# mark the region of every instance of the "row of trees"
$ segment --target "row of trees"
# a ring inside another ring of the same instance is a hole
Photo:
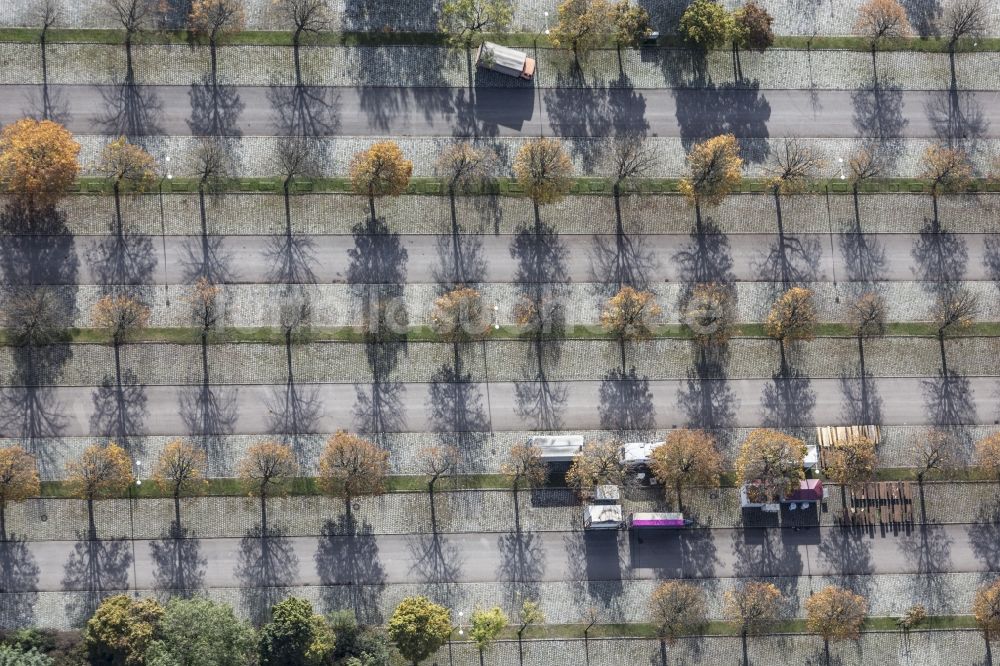
[[[451,610],[423,596],[404,597],[396,607],[384,628],[359,625],[351,611],[336,611],[325,616],[315,612],[310,601],[293,596],[273,605],[268,622],[256,629],[237,617],[231,606],[200,597],[171,599],[164,605],[154,598],[135,598],[122,594],[104,599],[87,622],[77,652],[87,663],[129,666],[355,666],[387,666],[398,661],[390,653],[392,646],[409,664],[418,665],[439,650],[454,633]],[[538,603],[527,599],[519,609],[513,623],[500,607],[474,610],[469,619],[468,638],[484,653],[508,626],[513,626],[519,641],[528,627],[545,622]],[[51,666],[53,662],[45,656],[46,641],[43,633],[29,630],[17,633],[12,645],[0,646],[0,663],[33,666]]]
[[[28,210],[55,204],[81,172],[78,157],[80,146],[67,129],[55,122],[23,119],[5,127],[0,134],[0,179]],[[729,133],[695,144],[687,157],[687,172],[678,189],[696,205],[717,205],[741,185],[743,164],[737,139]],[[571,190],[574,167],[562,140],[542,137],[524,142],[513,160],[513,174],[528,196],[539,205],[556,203]],[[354,155],[348,171],[354,191],[372,199],[403,194],[411,181],[413,166],[394,141],[382,141]],[[490,148],[462,142],[444,148],[435,164],[435,173],[444,180],[451,195],[474,191],[496,177],[498,158]],[[151,155],[122,137],[106,145],[95,167],[111,184],[117,202],[123,190],[143,192],[156,182],[158,167]],[[775,150],[764,172],[774,193],[786,195],[804,191],[811,180],[819,177],[825,163],[812,149],[795,140],[787,140]],[[966,151],[934,144],[923,153],[920,177],[930,182],[933,195],[967,189],[975,171]],[[657,161],[640,136],[612,140],[608,153],[617,186],[648,174]],[[309,159],[309,146],[303,141],[289,141],[281,148],[275,162],[285,176],[286,189],[292,179],[319,176],[322,166]],[[886,175],[885,163],[877,149],[862,146],[847,162],[849,181],[856,190],[867,181]],[[227,175],[226,158],[209,138],[197,152],[199,180],[202,186],[222,185]],[[995,169],[1000,177],[1000,160]]]
[[[702,49],[718,48],[731,43],[734,50],[741,48],[762,52],[773,43],[772,17],[752,0],[731,13],[715,0],[694,0],[682,14],[679,27],[680,35],[692,46]],[[886,41],[907,38],[913,33],[905,7],[897,0],[867,0],[858,9],[858,15],[853,27],[856,34],[868,40],[873,53]],[[954,52],[960,40],[982,36],[987,28],[989,14],[985,0],[950,0],[939,12],[936,29],[947,40],[949,51]]]

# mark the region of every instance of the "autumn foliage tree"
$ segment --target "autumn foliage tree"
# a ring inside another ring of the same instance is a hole
[[[105,330],[116,346],[124,343],[134,334],[148,325],[150,314],[149,308],[137,299],[127,295],[107,295],[100,298],[94,305],[92,311],[92,322],[94,327]]]
[[[780,591],[774,584],[755,581],[747,581],[738,584],[735,588],[726,591],[723,598],[723,613],[727,620],[738,625],[743,636],[763,634],[767,632],[779,618],[782,604],[782,596]]]
[[[681,321],[701,348],[725,345],[732,336],[740,333],[735,327],[736,312],[733,291],[725,285],[717,283],[701,283],[695,285],[681,307]]]
[[[707,622],[708,605],[704,590],[695,584],[676,580],[662,582],[653,592],[650,599],[650,618],[655,627],[660,638],[670,644],[674,643],[678,637],[695,632]]]
[[[858,9],[857,18],[854,25],[855,34],[868,38],[873,55],[882,41],[889,39],[900,39],[908,37],[912,31],[905,9],[897,0],[867,0]]]
[[[752,51],[763,52],[774,43],[774,34],[772,29],[773,17],[760,5],[754,0],[747,0],[747,2],[733,13],[734,25],[733,38],[734,48],[740,48]]]
[[[748,486],[748,492],[755,498],[769,503],[775,497],[782,496],[798,488],[799,481],[804,477],[803,462],[807,449],[806,445],[801,439],[770,429],[755,429],[749,433],[742,445],[736,460],[737,484]]]
[[[936,143],[926,149],[921,160],[921,178],[928,180],[931,185],[932,196],[936,199],[939,193],[948,193],[961,191],[967,188],[971,182],[973,171],[971,162],[966,152],[960,149],[947,147]]]
[[[288,482],[298,471],[293,452],[289,446],[273,441],[264,441],[250,447],[237,468],[237,474],[245,484],[250,495],[260,497],[262,522],[261,534],[267,536],[267,525],[266,502],[268,497],[285,495]]]
[[[981,439],[976,443],[975,454],[976,462],[984,472],[1000,480],[1000,433],[994,433]]]
[[[441,152],[435,164],[435,172],[445,180],[450,195],[475,191],[493,177],[496,167],[496,154],[490,149],[475,146],[468,142],[458,142],[450,145]]]
[[[682,488],[692,486],[719,487],[722,468],[722,459],[712,435],[705,431],[682,428],[670,430],[662,444],[654,448],[650,456],[650,470],[657,480],[666,488],[675,489],[678,510],[682,509]]]
[[[158,634],[158,626],[164,614],[164,609],[156,599],[134,599],[126,594],[117,594],[103,600],[87,623],[83,635],[83,643],[87,651],[88,663],[128,666],[145,664],[145,655]]]
[[[35,458],[18,445],[5,447],[0,447],[0,541],[7,539],[5,516],[5,511],[8,502],[18,502],[36,496],[40,493],[40,481]]]
[[[120,193],[122,185],[127,185],[130,190],[138,192],[146,191],[155,181],[156,171],[156,163],[153,157],[142,148],[128,142],[126,137],[122,136],[117,139],[108,143],[103,149],[96,169],[112,183],[113,189],[116,196]]]
[[[242,30],[245,23],[245,14],[242,0],[193,0],[188,18],[188,23],[192,32],[206,36],[213,50],[214,60],[214,50],[220,36]]]
[[[477,339],[485,335],[489,329],[489,325],[485,318],[481,294],[471,287],[460,287],[447,292],[436,299],[430,316],[432,327],[444,340],[452,342],[463,342]]]
[[[191,309],[192,320],[198,327],[203,338],[219,323],[220,316],[218,300],[221,288],[209,281],[207,277],[201,276],[188,289],[184,297]]]
[[[830,641],[855,640],[860,636],[860,631],[868,612],[867,603],[863,596],[833,585],[829,585],[809,597],[805,603],[807,630],[821,637],[824,643],[824,649],[829,663],[829,645]]]
[[[812,300],[812,292],[808,289],[800,287],[792,287],[783,293],[773,305],[765,323],[765,329],[768,335],[779,342],[808,341],[814,339],[817,317]]]
[[[479,44],[484,33],[501,33],[507,30],[513,17],[513,6],[509,0],[445,0],[441,7],[439,26],[440,31],[449,36],[449,42],[453,45],[470,49]]]
[[[573,459],[565,477],[567,485],[575,490],[581,498],[589,498],[597,485],[622,485],[625,481],[626,475],[619,459],[619,451],[622,443],[614,440],[587,442]]]
[[[103,446],[96,444],[87,447],[79,457],[67,463],[66,472],[69,485],[74,495],[87,501],[90,531],[92,535],[96,529],[93,516],[93,500],[122,495],[133,481],[131,461],[126,451],[113,442]]]
[[[547,473],[547,468],[541,457],[541,452],[539,448],[529,443],[520,443],[511,447],[507,460],[501,467],[501,472],[511,484],[516,495],[518,489],[523,485],[529,487],[540,485],[544,483]]]
[[[368,440],[353,434],[340,430],[330,437],[319,460],[319,484],[324,491],[334,496],[344,499],[348,514],[350,516],[352,499],[361,496],[382,494],[385,489],[385,483],[388,472],[389,453]]]
[[[0,135],[0,177],[6,188],[20,204],[31,210],[52,205],[61,197],[76,178],[79,172],[78,157],[80,146],[69,131],[60,124],[47,120],[22,119],[4,127]]]
[[[515,157],[513,171],[516,179],[537,206],[559,202],[570,189],[573,170],[572,162],[561,141],[557,139],[543,137],[528,141],[521,146]]]
[[[176,525],[180,527],[180,500],[182,496],[196,494],[204,491],[208,487],[204,475],[207,465],[207,458],[204,452],[186,440],[176,439],[169,442],[161,452],[153,469],[152,478],[162,491],[170,495],[174,500]]]
[[[740,145],[734,135],[726,134],[714,137],[694,145],[687,156],[688,175],[683,178],[679,185],[679,191],[695,204],[716,205],[722,202],[727,195],[740,186],[742,179],[743,160],[739,156]]]
[[[972,612],[975,620],[987,641],[991,641],[1000,634],[1000,579],[987,585],[981,586],[976,592],[973,603]]]
[[[652,292],[637,290],[630,286],[624,286],[606,302],[600,317],[602,327],[621,341],[649,339],[652,335],[652,326],[657,318],[662,315],[662,308],[656,303],[655,296]]]
[[[884,298],[875,292],[864,292],[848,304],[848,321],[851,326],[853,334],[860,340],[881,336],[885,334],[886,326],[886,306]]]
[[[836,441],[824,454],[824,470],[827,476],[835,482],[847,487],[856,488],[873,479],[877,466],[877,459],[875,443],[865,435],[852,435],[844,439]]]
[[[600,44],[608,35],[613,25],[614,17],[614,10],[609,0],[563,0],[557,7],[555,24],[550,33],[550,41],[558,48],[571,49],[576,56]]]
[[[396,196],[403,193],[409,184],[413,166],[411,161],[406,159],[398,145],[392,141],[382,141],[374,144],[366,150],[356,153],[350,162],[349,173],[352,187],[356,193],[368,196],[373,221],[375,217],[374,199],[386,196]]]

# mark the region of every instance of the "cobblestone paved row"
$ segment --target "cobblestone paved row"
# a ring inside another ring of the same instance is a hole
[[[433,521],[427,492],[392,493],[378,497],[355,499],[353,513],[359,534],[413,534],[440,533],[509,533],[515,529],[513,497],[509,490],[449,491],[440,489],[436,494]],[[924,482],[924,505],[929,535],[934,536],[934,525],[974,523],[985,552],[1000,539],[1000,489],[995,482]],[[7,531],[29,540],[77,540],[85,536],[88,512],[84,500],[37,499],[7,506]],[[181,500],[182,524],[192,538],[243,537],[260,524],[260,505],[258,499],[242,497],[201,497]],[[286,536],[313,536],[345,533],[343,501],[318,495],[268,499],[268,525]],[[563,489],[538,489],[519,492],[519,518],[522,532],[563,532],[582,529],[579,504],[570,490]],[[775,526],[775,520],[756,511],[741,514],[737,489],[730,487],[715,489],[685,489],[683,511],[702,526],[726,528],[745,526]],[[133,504],[136,539],[159,539],[170,533],[175,507],[171,499],[144,499]],[[104,540],[131,537],[129,500],[98,500],[93,507],[97,535]],[[659,488],[627,488],[624,511],[677,510],[673,489],[664,495]],[[832,483],[825,509],[817,515],[821,525],[835,525],[841,509],[840,488]],[[919,505],[914,507],[914,519],[921,521]],[[946,556],[939,553],[935,562],[947,562]],[[947,551],[947,541],[939,545]]]
[[[855,232],[859,222],[864,233],[916,233],[926,230],[934,212],[929,194],[885,193],[859,196],[857,219],[852,195],[835,193],[831,196],[805,195],[782,198],[782,225],[787,234],[842,232]],[[286,233],[284,198],[279,194],[235,193],[206,198],[205,231],[210,235],[270,235]],[[160,216],[161,198],[156,193],[122,198],[123,229],[126,234],[169,235],[202,234],[202,224],[198,194],[175,193],[162,195],[163,227]],[[365,234],[369,214],[367,198],[345,194],[304,194],[290,197],[290,221],[293,234]],[[459,197],[456,202],[459,234],[514,234],[534,226],[534,214],[530,199],[519,197]],[[622,229],[627,234],[659,233],[688,234],[695,230],[695,210],[679,195],[644,194],[621,197]],[[379,200],[376,213],[386,233],[415,234],[452,233],[449,198],[442,196],[404,196]],[[776,234],[775,199],[769,194],[746,194],[729,196],[720,206],[702,210],[705,231],[727,234]],[[570,195],[560,202],[541,208],[541,221],[560,234],[614,234],[617,225],[613,197]],[[956,233],[1000,233],[1000,194],[991,193],[976,195],[941,195],[938,202],[940,226],[945,230]],[[65,233],[77,235],[105,235],[113,228],[114,199],[93,194],[64,197],[58,206],[64,213]]]
[[[870,53],[861,51],[771,49],[763,53],[741,53],[742,80],[737,78],[729,50],[712,51],[702,59],[685,50],[655,48],[590,51],[583,60],[579,71],[570,52],[542,48],[532,50],[539,63],[534,83],[539,88],[589,88],[598,99],[605,88],[693,88],[816,89],[851,90],[872,87],[874,78]],[[304,47],[300,49],[300,76],[304,85],[340,86],[463,87],[470,84],[465,53],[434,46],[346,47]],[[210,56],[208,47],[179,45],[133,45],[134,84],[191,86],[194,96],[210,85]],[[122,84],[126,66],[124,48],[114,44],[48,44],[45,76],[49,84]],[[292,48],[279,46],[226,46],[217,48],[218,83],[224,86],[255,85],[290,85],[296,82]],[[898,104],[898,90],[949,90],[952,81],[949,54],[899,51],[879,53],[875,64],[883,103]],[[1,43],[0,48],[0,84],[43,84],[39,46],[34,44]],[[986,52],[961,52],[955,55],[955,73],[958,90],[994,90],[1000,88],[1000,73],[990,66],[996,54]],[[529,87],[533,84],[490,72],[476,74],[477,85],[489,87]],[[438,108],[443,100],[431,91],[411,90],[412,102]]]
[[[332,0],[329,5],[337,18],[337,28],[348,31],[364,31],[390,29],[397,31],[435,31],[440,3],[436,0],[419,0],[415,2],[398,3],[375,0]],[[764,0],[760,2],[775,19],[773,29],[779,35],[840,35],[851,34],[861,0],[815,0],[804,5],[791,0]],[[78,0],[74,2],[66,2],[59,26],[89,28],[119,27],[99,0]],[[512,29],[523,32],[540,32],[546,24],[545,11],[550,13],[550,21],[554,19],[557,0],[515,0]],[[288,28],[269,0],[245,0],[247,28],[253,30],[282,30]],[[673,31],[688,0],[641,0],[640,4],[650,12],[653,24],[661,32]],[[34,0],[9,0],[0,9],[0,25],[33,26],[38,22],[33,19]],[[940,4],[906,3],[909,20],[920,34],[926,34],[940,11]],[[989,9],[986,34],[1000,34],[1000,16],[994,7]],[[184,17],[171,14],[167,18],[169,27],[181,26]],[[732,9],[741,5],[740,0],[722,0],[722,5]]]
[[[282,299],[306,302],[311,306],[311,326],[361,326],[365,307],[356,296],[358,287],[338,284],[318,285],[225,285],[219,296],[225,301],[227,325],[245,328],[281,325]],[[887,305],[887,320],[895,322],[930,322],[933,318],[934,292],[928,292],[926,283],[899,281],[876,284]],[[609,296],[608,285],[574,283],[561,288],[557,300],[567,325],[596,326],[604,303]],[[175,288],[166,293],[162,287],[143,286],[118,289],[132,293],[151,307],[150,325],[156,327],[186,327],[191,325],[190,308]],[[783,290],[779,282],[736,283],[737,304],[736,317],[738,324],[764,321],[775,299]],[[844,322],[845,302],[869,290],[861,283],[840,284],[837,288],[830,283],[797,282],[813,291],[815,308],[820,322]],[[440,290],[437,285],[407,285],[385,293],[392,295],[400,294],[399,307],[408,314],[410,325],[425,324]],[[86,285],[77,288],[53,287],[60,299],[75,308],[72,313],[67,312],[67,325],[90,327],[92,307],[109,289]],[[497,305],[497,324],[513,325],[513,309],[523,295],[522,287],[510,284],[476,285],[485,303]],[[978,298],[980,321],[1000,321],[1000,302],[996,298],[996,287],[991,281],[951,283],[966,288]],[[651,285],[650,289],[664,309],[662,323],[679,323],[677,304],[685,288],[678,283]],[[16,289],[0,286],[0,298],[9,297]]]
[[[353,155],[384,139],[393,139],[414,165],[413,176],[434,176],[434,163],[442,149],[453,143],[451,138],[374,137],[342,137],[318,139],[318,149],[326,158],[322,175],[331,177],[347,175],[349,162]],[[233,161],[232,175],[238,177],[274,177],[274,161],[280,137],[247,137],[227,141]],[[196,149],[201,142],[195,137],[147,138],[136,140],[161,163],[166,155],[172,156],[176,176],[188,176],[194,173]],[[685,143],[681,138],[651,137],[646,142],[661,158],[650,176],[670,178],[686,175]],[[923,139],[893,139],[897,149],[885,173],[904,178],[917,177],[922,171],[921,160],[925,150],[936,142]],[[565,139],[567,148],[579,174],[598,177],[612,174],[607,162],[591,160],[592,155],[601,155],[607,146],[606,139]],[[864,144],[863,138],[817,139],[800,139],[800,144],[810,147],[826,164],[834,165],[841,156],[845,159]],[[510,176],[513,157],[527,139],[501,137],[490,140],[479,140],[479,144],[488,145],[498,154],[500,175]],[[970,157],[977,174],[988,174],[992,157],[1000,152],[1000,139],[979,139]],[[782,142],[779,138],[755,139],[754,159],[746,163],[745,176],[762,177],[767,174],[763,157]],[[80,158],[84,165],[96,165],[101,150],[112,138],[108,136],[77,135],[82,147]],[[831,166],[826,176],[836,175]]]
[[[373,369],[370,357],[373,347],[354,343],[316,343],[292,346],[261,344],[220,344],[208,346],[203,359],[201,346],[148,343],[126,345],[119,350],[120,366],[127,385],[200,385],[205,381],[206,361],[208,378],[213,384],[280,384],[288,381],[287,355],[291,353],[291,376],[300,383],[366,383],[377,379],[388,382],[427,382],[451,367],[470,381],[522,381],[537,374],[537,346],[531,341],[495,340],[487,342],[485,365],[482,344],[408,343],[394,367]],[[25,350],[9,347],[0,347],[0,375],[14,385],[99,385],[115,376],[114,348],[106,345],[78,344],[47,349],[35,359],[40,373],[27,377]],[[891,337],[865,341],[865,372],[871,377],[933,377],[941,372],[940,346],[935,338]],[[600,380],[622,365],[620,345],[614,341],[565,340],[546,343],[541,354],[548,381]],[[858,342],[851,338],[822,338],[792,346],[785,360],[803,377],[815,379],[859,376]],[[625,345],[625,366],[640,368],[648,380],[689,378],[699,359],[694,343],[684,340],[654,340]],[[781,364],[778,343],[767,339],[736,338],[729,343],[727,356],[704,372],[704,378],[766,378],[780,374]],[[1000,376],[1000,341],[992,337],[951,338],[945,344],[949,372],[962,376]],[[45,353],[58,362],[46,368]]]

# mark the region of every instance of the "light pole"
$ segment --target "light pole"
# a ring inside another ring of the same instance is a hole
[[[544,15],[545,25],[544,34],[547,36],[551,33],[548,26],[549,12],[545,10]]]
[[[449,662],[450,666],[453,666],[452,641],[451,634],[449,634],[448,645],[449,658]],[[462,628],[462,620],[465,614],[460,610],[458,614],[459,618],[458,629],[458,633],[460,637],[464,635],[464,632]]]
[[[134,500],[134,488],[132,484],[129,484],[129,506],[131,537],[132,563],[133,567],[133,588],[135,597],[139,598],[137,575],[134,518],[134,510],[133,506]],[[141,486],[141,460],[135,459],[135,474],[136,478],[134,486],[137,487]]]
[[[493,436],[492,415],[490,397],[490,393],[488,371],[488,362],[487,355],[486,336],[484,335],[482,339],[484,370],[484,376],[487,396],[488,414],[490,426],[491,437]],[[497,321],[498,313],[498,305],[494,304],[491,311],[492,317],[492,329],[496,332],[500,327]]]
[[[846,177],[844,169],[844,159],[842,158],[838,158],[839,170],[839,176],[841,180],[846,180]]]

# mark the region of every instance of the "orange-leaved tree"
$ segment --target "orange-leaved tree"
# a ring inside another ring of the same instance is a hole
[[[6,540],[5,510],[7,503],[21,501],[36,496],[40,493],[40,481],[35,458],[19,446],[0,447],[0,541]]]
[[[54,204],[64,193],[76,178],[80,169],[78,158],[80,145],[66,128],[55,122],[47,120],[38,121],[26,118],[5,126],[0,134],[0,178],[4,183],[8,192],[14,195],[19,203],[30,209],[34,209]]]
[[[371,442],[359,436],[340,430],[330,437],[319,460],[319,486],[326,492],[344,500],[347,514],[351,516],[351,502],[353,498],[368,495],[378,495],[384,493],[388,467],[389,453]]]

